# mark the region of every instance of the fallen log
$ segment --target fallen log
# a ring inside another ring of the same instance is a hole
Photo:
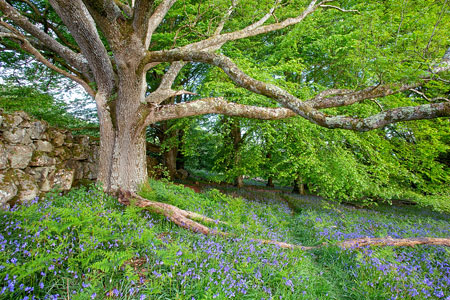
[[[450,247],[450,238],[437,238],[425,237],[409,238],[405,238],[395,239],[391,237],[381,238],[370,238],[368,237],[356,239],[346,240],[340,243],[339,242],[339,246],[346,249],[351,248],[356,248],[368,246],[394,246],[398,247],[403,246],[408,246],[413,247],[417,245],[434,245],[445,246]]]
[[[213,219],[194,212],[187,211],[170,204],[149,200],[142,197],[135,193],[126,191],[119,190],[119,194],[118,201],[125,205],[134,205],[138,207],[151,209],[155,212],[163,215],[180,227],[187,229],[196,233],[201,233],[205,235],[216,235],[224,237],[235,237],[232,234],[215,230],[197,222],[196,220],[206,223],[223,224],[228,224],[222,221]],[[439,238],[423,237],[395,239],[391,237],[381,238],[374,238],[367,237],[363,238],[351,239],[336,243],[336,245],[344,249],[348,249],[359,248],[367,246],[378,246],[413,247],[417,245],[433,245],[450,247],[450,238]],[[268,244],[275,245],[281,248],[288,249],[295,249],[310,250],[319,248],[330,245],[326,243],[318,246],[305,246],[270,240],[258,239],[251,239],[251,241],[257,242],[263,244]]]

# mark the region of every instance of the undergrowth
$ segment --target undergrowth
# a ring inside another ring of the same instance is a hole
[[[381,236],[396,227],[398,236],[415,236],[413,228],[425,227],[429,236],[448,235],[449,220],[442,216],[422,213],[410,215],[401,211],[359,210],[291,199],[291,205],[286,204],[284,195],[253,191],[234,192],[234,197],[225,195],[214,189],[200,195],[185,187],[160,181],[151,181],[148,186],[143,187],[141,194],[150,199],[169,203],[229,223],[212,225],[215,229],[232,233],[230,238],[203,236],[177,227],[158,214],[132,206],[124,207],[95,186],[73,190],[65,195],[53,194],[24,206],[0,213],[0,299],[233,299],[385,299],[398,297],[404,299],[449,299],[450,252],[442,247],[391,248],[386,247],[345,251],[333,246],[322,248],[312,252],[298,250],[284,250],[272,245],[262,245],[250,239],[260,238],[311,245],[341,240],[344,234],[360,233]],[[387,230],[384,225],[395,219]],[[329,234],[324,234],[325,227],[330,229]]]

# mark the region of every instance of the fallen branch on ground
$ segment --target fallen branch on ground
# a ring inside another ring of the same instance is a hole
[[[215,230],[197,222],[196,220],[207,223],[224,224],[228,224],[222,221],[212,219],[197,213],[184,210],[172,205],[165,203],[148,200],[134,193],[120,190],[118,199],[121,204],[128,205],[132,204],[138,207],[144,208],[148,208],[167,217],[171,221],[181,227],[196,233],[201,233],[205,235],[216,235],[224,237],[233,237],[232,234]],[[368,246],[407,246],[412,247],[418,245],[437,245],[450,247],[450,238],[438,238],[424,237],[395,239],[390,237],[384,238],[367,238],[362,238],[347,240],[335,244],[343,249],[358,248]],[[320,248],[329,245],[325,243],[318,246],[305,246],[292,244],[270,240],[255,239],[250,240],[256,242],[263,244],[271,244],[286,249],[295,249],[310,250]]]

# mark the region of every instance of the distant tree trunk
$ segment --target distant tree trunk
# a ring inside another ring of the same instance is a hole
[[[242,137],[241,128],[238,120],[231,120],[231,125],[230,136],[232,140],[233,144],[233,153],[234,159],[233,163],[234,167],[239,166],[241,159],[240,153],[239,153],[242,142]],[[243,181],[243,177],[242,175],[238,175],[234,180],[234,185],[239,188],[242,188],[244,185]]]
[[[273,179],[272,175],[269,175],[268,180],[266,186],[269,187],[274,187]],[[272,155],[269,151],[266,156],[266,157],[269,161],[270,159],[271,161]]]
[[[294,187],[292,192],[295,193],[302,195],[305,195],[305,189],[303,181],[301,176],[299,175],[295,178],[294,183]]]
[[[269,187],[274,187],[273,178],[271,175],[269,178],[268,176],[268,180],[266,186]]]
[[[173,147],[163,153],[164,165],[169,173],[169,176],[171,180],[175,179],[177,174],[176,161],[178,151],[177,147]]]

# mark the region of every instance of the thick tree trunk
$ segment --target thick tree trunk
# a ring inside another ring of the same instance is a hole
[[[242,175],[238,175],[235,179],[234,184],[236,187],[240,188],[244,187],[243,177]]]
[[[305,195],[305,189],[303,181],[301,176],[297,176],[294,182],[294,187],[292,192],[295,193],[302,195]]]
[[[96,96],[97,110],[100,123],[100,146],[99,151],[98,172],[97,181],[102,184],[105,190],[111,190],[111,185],[110,178],[112,170],[112,160],[114,149],[115,140],[115,136],[113,124],[111,118],[110,113],[107,106],[107,101],[109,96],[105,93],[98,92]]]
[[[116,190],[120,189],[132,191],[137,191],[140,185],[148,180],[146,161],[146,149],[145,130],[141,130],[139,126],[145,117],[143,115],[142,104],[145,97],[146,85],[144,75],[140,76],[136,75],[137,65],[133,63],[134,61],[133,52],[138,56],[139,51],[135,49],[131,44],[129,49],[124,48],[123,52],[117,53],[115,57],[118,67],[119,80],[116,97],[108,99],[109,114],[111,119],[114,136],[110,136],[110,130],[108,130],[107,135],[101,138],[110,145],[110,140],[113,139],[113,147],[112,152],[108,152],[102,151],[102,155],[108,155],[104,159],[102,171],[109,170],[109,175],[105,180],[102,174],[102,179],[107,183],[106,190]],[[105,169],[108,161],[111,167]]]

